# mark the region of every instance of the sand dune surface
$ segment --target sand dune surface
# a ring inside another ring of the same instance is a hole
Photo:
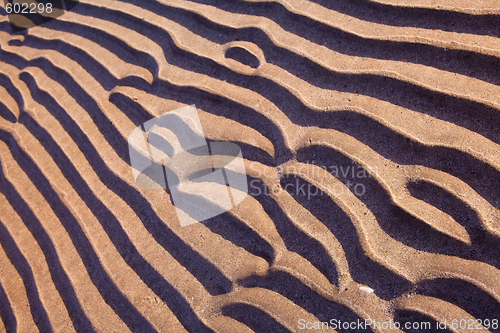
[[[84,0],[59,7],[40,24],[32,18],[7,15],[7,2],[1,2],[0,15],[0,332],[417,332],[500,332],[500,5],[497,1],[365,0],[157,0]],[[171,190],[140,187],[133,174],[128,140],[132,132],[155,117],[194,104],[207,142],[231,142],[241,148],[249,195],[223,214],[182,227]],[[17,29],[10,24],[23,24],[30,29]]]

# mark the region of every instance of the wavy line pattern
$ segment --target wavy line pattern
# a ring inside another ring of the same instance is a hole
[[[417,321],[489,320],[478,332],[500,332],[491,320],[500,320],[500,41],[500,8],[496,2],[375,0],[337,1],[315,0],[143,0],[83,0],[70,12],[43,25],[13,34],[4,8],[0,13],[0,332],[298,332],[302,322]],[[167,111],[195,103],[208,141],[230,141],[241,146],[251,194],[233,210],[203,222],[181,229],[168,192],[137,188],[130,167],[127,138],[135,127]],[[339,328],[327,331],[387,332],[378,326],[363,330]],[[452,332],[471,332],[461,327],[447,327]],[[393,332],[423,332],[402,327]]]

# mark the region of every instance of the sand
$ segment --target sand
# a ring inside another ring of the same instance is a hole
[[[2,1],[0,21],[0,332],[432,332],[474,332],[500,332],[500,5],[495,1],[320,0],[232,1],[212,0],[82,1],[70,11],[42,25],[13,33]],[[248,196],[233,209],[203,222],[181,227],[169,191],[139,188],[131,170],[127,138],[136,127],[161,114],[195,104],[207,140],[234,142],[241,148],[248,182]]]

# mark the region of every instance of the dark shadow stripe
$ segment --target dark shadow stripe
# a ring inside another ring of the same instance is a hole
[[[259,60],[251,53],[245,49],[240,47],[231,47],[225,52],[225,56],[226,58],[230,58],[239,62],[252,68],[258,68],[260,64]]]
[[[239,219],[228,213],[224,213],[202,223],[212,232],[218,234],[235,245],[244,249],[253,255],[258,256],[266,260],[271,266],[274,261],[275,254],[271,244],[270,244],[255,231]]]
[[[8,107],[6,106],[0,101],[0,117],[7,121],[12,123],[16,123],[17,121],[17,120],[16,116],[12,113]]]
[[[9,33],[13,32],[11,30],[11,29],[10,25],[8,21],[2,21],[4,22],[0,22],[0,31],[3,31]],[[0,6],[0,11],[3,10]]]
[[[415,294],[435,297],[455,305],[462,309],[471,315],[478,319],[496,319],[500,320],[498,316],[500,313],[500,303],[493,297],[485,291],[474,284],[463,280],[452,278],[436,278],[438,279],[425,280],[418,283]],[[500,327],[497,327],[496,332],[500,332]]]
[[[438,321],[425,314],[416,311],[408,310],[396,310],[394,314],[394,323],[399,322],[401,331],[408,333],[453,333],[449,329],[439,328],[439,330],[436,326]],[[460,318],[457,318],[458,324],[459,325]],[[447,325],[451,325],[448,319]]]
[[[7,333],[13,333],[17,332],[17,321],[13,311],[9,300],[2,285],[0,283],[0,317],[3,323]],[[3,227],[1,220],[0,225]],[[1,237],[0,242],[1,244]]]
[[[238,303],[234,303],[229,305],[224,306],[221,310],[222,315],[230,317],[238,321],[243,323],[255,332],[273,332],[271,333],[280,332],[278,333],[287,332],[292,332],[264,311],[248,304]]]
[[[16,102],[19,108],[19,109],[21,113],[24,107],[24,101],[21,94],[17,88],[16,88],[12,82],[9,77],[1,73],[0,74],[0,85],[6,89],[9,94]]]
[[[277,231],[285,243],[287,250],[292,251],[296,253],[310,262],[314,266],[334,285],[338,285],[338,272],[334,262],[330,258],[327,252],[321,243],[316,239],[310,236],[293,224],[286,214],[270,195],[270,189],[259,179],[249,177],[250,181],[249,191],[249,195],[253,196],[262,206],[264,210],[274,222]]]
[[[401,7],[376,3],[370,0],[333,0],[311,0],[326,7],[360,19],[386,25],[448,31],[453,32],[474,34],[496,36],[500,36],[500,16],[491,14],[483,15],[477,15],[445,10],[438,10],[434,9]]]
[[[140,126],[147,121],[152,119],[154,117],[138,103],[132,100],[127,96],[119,92],[115,92],[110,94],[109,101],[115,105],[125,115],[126,115],[129,120],[133,122],[135,126]]]

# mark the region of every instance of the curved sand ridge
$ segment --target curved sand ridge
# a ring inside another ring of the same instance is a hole
[[[482,25],[454,24],[461,17],[474,22],[497,22],[498,8],[494,2],[378,1],[356,1],[357,12],[321,0],[233,1],[86,1],[56,20],[13,36],[4,11],[0,23],[0,207],[0,331],[15,332],[130,332],[299,332],[298,321],[423,321],[500,318],[500,261],[496,250],[500,243],[500,72],[500,38]],[[162,113],[195,103],[208,140],[236,142],[242,148],[251,194],[233,210],[204,222],[181,228],[167,192],[137,188],[130,169],[127,139],[133,128]],[[368,19],[371,9],[389,8],[404,15],[393,22]],[[444,16],[452,24],[424,21],[415,26],[401,25],[424,11],[434,17]],[[240,59],[229,56],[236,48],[247,54]],[[365,286],[375,291],[369,294],[358,288]],[[403,331],[372,328],[363,331]]]

